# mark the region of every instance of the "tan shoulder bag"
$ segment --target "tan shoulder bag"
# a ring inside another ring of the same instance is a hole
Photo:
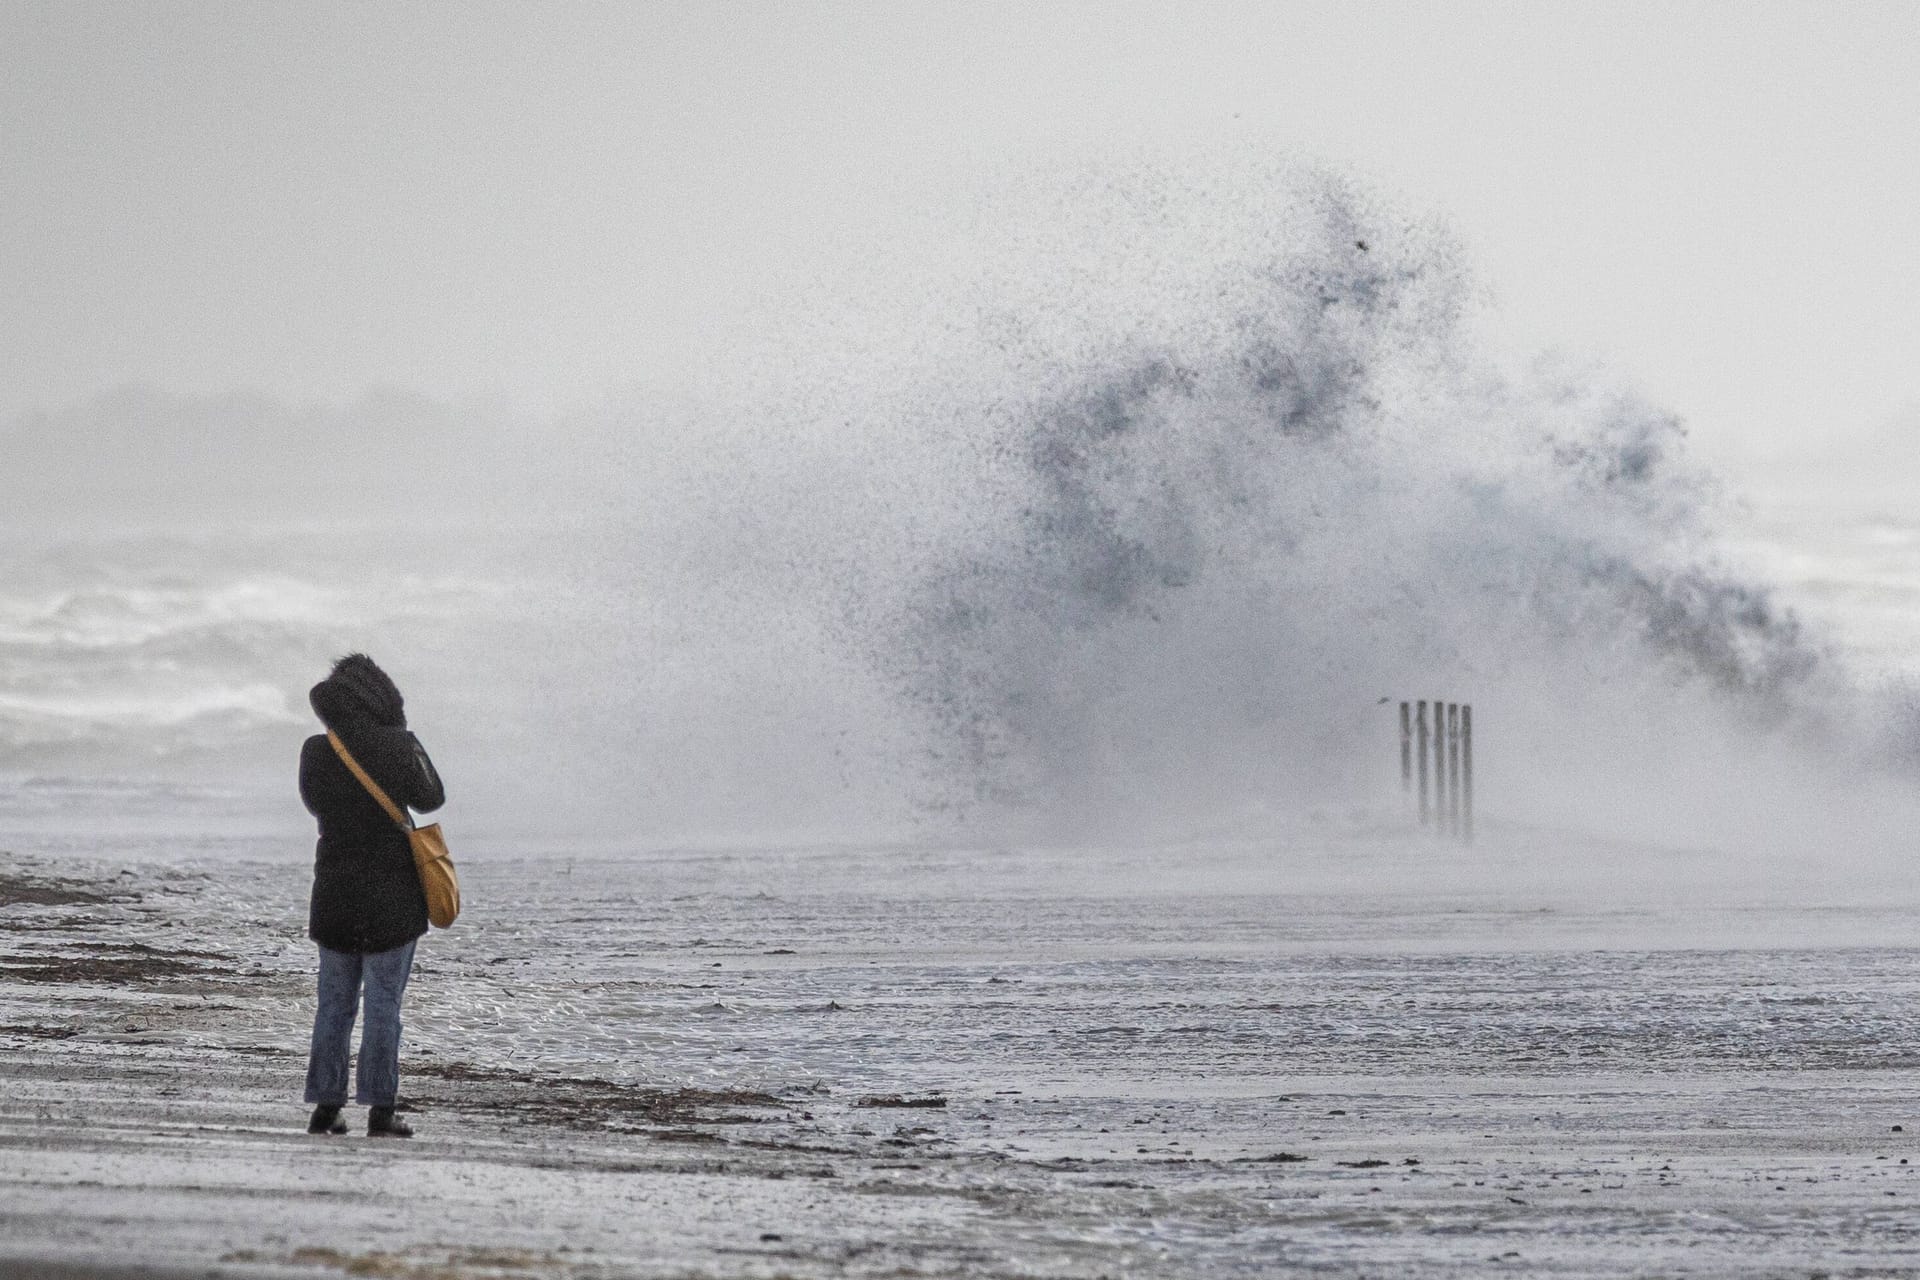
[[[349,770],[396,823],[407,833],[418,875],[425,894],[430,922],[438,928],[449,928],[458,916],[461,904],[459,883],[440,825],[415,826],[408,814],[396,805],[354,758],[337,735],[330,730],[327,735],[332,747]]]

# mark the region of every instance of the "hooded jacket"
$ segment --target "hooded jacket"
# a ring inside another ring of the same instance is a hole
[[[407,837],[340,760],[324,733],[306,739],[300,760],[299,787],[304,804],[317,820],[318,834],[308,930],[311,939],[332,950],[364,954],[391,950],[423,935],[428,929],[427,908]],[[443,786],[426,752],[406,726],[403,698],[391,679],[367,655],[351,654],[337,662],[331,674],[310,690],[310,703],[322,723],[340,737],[350,752],[398,806],[424,813],[444,804]]]

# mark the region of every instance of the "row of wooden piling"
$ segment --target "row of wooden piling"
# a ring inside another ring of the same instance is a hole
[[[1417,773],[1419,820],[1423,826],[1431,825],[1443,833],[1471,842],[1473,835],[1473,762],[1471,705],[1434,700],[1430,727],[1427,700],[1403,701],[1399,703],[1403,792],[1412,793]],[[1429,769],[1430,759],[1432,783],[1430,804]]]

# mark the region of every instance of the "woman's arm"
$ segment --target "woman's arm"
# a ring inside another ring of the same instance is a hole
[[[298,774],[298,788],[303,803],[309,812],[317,816],[320,810],[316,799],[315,781],[321,755],[334,756],[331,747],[324,736],[309,737],[303,744]]]
[[[441,807],[445,801],[443,785],[428,755],[415,736],[405,728],[383,727],[365,729],[355,736],[341,735],[354,756],[396,804],[420,812],[427,812]]]
[[[430,812],[441,807],[446,802],[443,785],[431,760],[416,736],[409,733],[413,758],[413,781],[415,788],[411,799],[406,802],[410,808],[422,812]]]

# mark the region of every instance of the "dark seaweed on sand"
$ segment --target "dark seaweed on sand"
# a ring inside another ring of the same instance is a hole
[[[597,1129],[622,1122],[677,1126],[681,1135],[688,1124],[751,1124],[755,1117],[738,1113],[749,1110],[784,1108],[789,1104],[774,1094],[745,1089],[659,1088],[623,1084],[598,1078],[552,1076],[482,1067],[462,1062],[408,1064],[408,1076],[432,1077],[466,1086],[457,1098],[428,1098],[434,1102],[487,1105],[522,1118]],[[680,1136],[668,1140],[691,1141],[705,1140]]]
[[[82,887],[76,882],[39,879],[14,872],[0,871],[0,908],[16,906],[60,906],[103,905],[110,902],[130,900],[135,895],[123,894],[109,894]]]

